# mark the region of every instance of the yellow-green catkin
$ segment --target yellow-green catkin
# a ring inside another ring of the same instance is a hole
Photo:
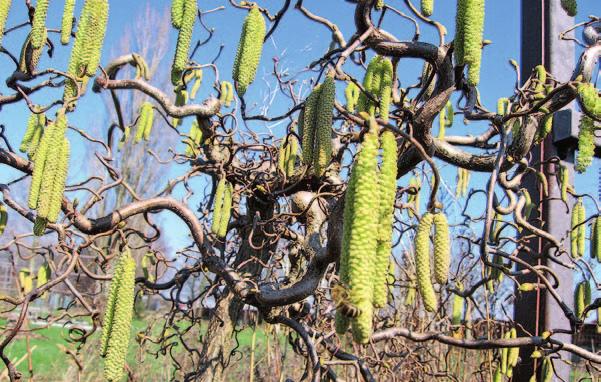
[[[38,269],[37,273],[36,282],[37,288],[38,288],[46,284],[49,280],[51,276],[51,271],[49,266],[47,262],[43,263]]]
[[[577,12],[577,1],[575,0],[561,0],[561,5],[562,7],[569,16],[572,17],[576,16]]]
[[[574,294],[574,309],[575,313],[578,318],[586,318],[582,316],[586,307],[590,304],[591,300],[591,290],[589,282],[585,280],[577,284]]]
[[[579,125],[578,142],[578,149],[577,162],[575,166],[575,170],[580,173],[584,173],[591,164],[595,149],[595,128],[593,119],[582,113]]]
[[[34,163],[34,167],[28,202],[30,208],[38,210],[38,217],[50,222],[56,222],[61,205],[63,192],[68,170],[69,152],[69,143],[65,136],[65,132],[67,125],[67,121],[63,110],[58,112],[56,120],[49,126],[40,143]]]
[[[233,99],[233,86],[230,82],[226,81],[222,81],[220,85],[220,99],[219,99],[222,105],[229,108]]]
[[[298,141],[296,137],[292,134],[286,137],[282,142],[279,152],[278,157],[278,168],[285,174],[289,177],[294,175],[295,169],[295,165],[297,156],[298,148]]]
[[[68,109],[72,110],[75,106],[74,98],[78,95],[78,86],[81,86],[81,92],[84,93],[90,76],[94,75],[99,64],[108,20],[109,8],[108,0],[86,0],[82,10],[75,39],[72,50],[67,73],[71,76],[75,78],[75,81],[70,78],[65,80],[65,88],[63,98]]]
[[[450,252],[450,242],[448,222],[444,213],[440,212],[435,214],[433,220],[434,230],[434,237],[433,241],[434,247],[434,275],[435,279],[438,283],[443,285],[447,283],[451,257]]]
[[[244,95],[249,85],[254,81],[258,67],[261,58],[266,29],[265,21],[260,10],[255,6],[249,12],[244,22],[233,67],[232,77],[235,82],[237,91],[240,96]]]
[[[219,183],[218,183],[214,197],[213,210],[213,217],[211,230],[216,235],[221,238],[225,237],[227,233],[227,228],[230,219],[231,213],[233,190],[232,185],[224,178],[220,179]]]
[[[182,17],[184,13],[185,0],[172,0],[171,5],[171,22],[173,27],[177,29],[180,29],[182,25]]]
[[[188,94],[187,90],[183,87],[179,87],[175,89],[175,91],[176,95],[174,104],[178,107],[186,105],[188,102]],[[173,118],[172,121],[173,126],[177,128],[178,126],[182,124],[182,119],[178,118]]]
[[[184,0],[183,9],[183,13],[181,17],[181,24],[179,31],[175,54],[172,66],[171,76],[172,84],[175,86],[181,85],[181,77],[187,67],[189,50],[195,22],[197,15],[197,0]]]
[[[32,113],[29,118],[26,131],[21,142],[19,149],[22,153],[27,153],[30,159],[34,157],[36,151],[43,133],[46,121],[45,114],[41,113],[37,114],[36,113]]]
[[[561,188],[561,199],[565,202],[567,202],[568,189],[570,185],[570,176],[569,171],[567,167],[563,165],[561,165],[559,171],[559,181]]]
[[[541,368],[541,382],[552,382],[554,374],[554,370],[553,367],[552,362],[549,357],[545,357],[543,360]]]
[[[508,349],[508,367],[512,368],[516,367],[519,359],[519,347],[513,347]],[[517,337],[517,330],[514,328],[512,328],[509,333],[510,333],[510,339],[516,339]]]
[[[434,215],[428,212],[423,215],[419,223],[414,243],[415,251],[415,257],[417,281],[418,289],[422,298],[425,307],[427,311],[432,312],[436,311],[438,306],[437,297],[433,287],[431,277],[430,254],[430,233],[434,219]]]
[[[194,82],[190,92],[190,99],[194,100],[196,97],[197,93],[201,86],[203,77],[203,73],[202,69],[198,68],[193,71],[193,74]]]
[[[1,45],[5,27],[8,16],[9,11],[11,6],[12,0],[2,0],[4,1],[0,1],[0,45]]]
[[[485,4],[485,0],[458,0],[457,21],[456,31],[458,31],[456,39],[463,39],[462,44],[455,47],[457,55],[462,54],[462,56],[457,62],[468,65],[468,75],[467,80],[469,85],[475,86],[478,85],[480,77],[480,70],[484,24]]]
[[[184,142],[186,145],[186,150],[185,152],[187,156],[191,156],[196,157],[198,154],[198,147],[201,145],[203,133],[199,126],[198,122],[195,120],[192,124],[189,133],[189,138],[185,139]]]
[[[23,45],[21,50],[18,68],[20,72],[32,75],[35,72],[43,51],[43,46],[39,48],[34,48],[31,42],[33,34],[29,33]]]
[[[53,125],[53,129],[48,131],[49,138],[48,143],[48,148],[42,171],[42,180],[39,187],[39,198],[37,202],[37,208],[38,216],[45,219],[50,222],[56,221],[62,200],[66,175],[68,169],[69,149],[68,141],[65,140],[65,133],[67,122],[65,114],[60,111]],[[36,167],[34,162],[34,171],[32,183],[32,188],[34,184]],[[64,167],[67,162],[67,168]],[[33,194],[33,189],[31,195]]]
[[[121,256],[114,265],[112,281],[109,288],[103,321],[101,340],[101,348],[100,355],[104,358],[108,349],[108,342],[111,333],[117,298],[117,294],[122,280],[123,272],[123,265],[126,258],[130,256],[129,249],[126,247]]]
[[[352,171],[349,178],[347,187],[344,198],[343,223],[343,234],[341,246],[341,252],[339,262],[339,279],[343,285],[349,285],[349,274],[348,269],[349,265],[348,254],[349,244],[351,239],[352,225],[352,221],[354,214],[354,199],[357,176],[357,171]],[[335,329],[337,333],[342,335],[347,331],[350,324],[350,319],[341,313],[337,308],[335,318]]]
[[[224,176],[219,181],[217,185],[215,193],[213,199],[213,216],[211,230],[214,234],[218,234],[220,226],[222,212],[223,200],[225,195],[227,182]]]
[[[308,166],[313,163],[314,147],[315,123],[317,112],[321,85],[317,85],[306,99],[304,107],[299,116],[299,129],[302,139],[301,145],[302,147],[303,162]]]
[[[137,143],[141,140],[149,141],[152,129],[154,122],[154,108],[150,102],[145,102],[140,106],[139,113],[139,118],[137,124],[136,137],[135,135],[134,143]]]
[[[319,97],[315,119],[314,157],[313,160],[314,171],[316,175],[321,176],[324,172],[331,159],[332,153],[332,131],[333,111],[335,99],[335,81],[331,76],[327,76],[320,89]]]
[[[421,13],[425,16],[429,17],[433,14],[434,4],[434,0],[421,0]]]
[[[360,93],[359,88],[354,82],[350,81],[345,89],[346,107],[347,111],[351,113],[355,112]]]
[[[380,56],[376,56],[369,62],[363,81],[363,87],[365,92],[369,92],[373,97],[377,96],[377,92],[379,89],[380,78],[382,73],[380,64],[382,59]],[[361,92],[358,99],[357,108],[358,112],[370,112],[375,111],[375,103],[363,92]]]
[[[72,31],[73,21],[73,14],[76,2],[76,0],[65,0],[65,3],[63,11],[61,27],[61,43],[66,46],[69,43]]]
[[[571,251],[572,257],[577,258],[584,256],[585,244],[585,240],[586,228],[584,223],[586,213],[583,202],[581,198],[579,198],[573,207],[571,217],[571,224],[572,230],[570,234],[571,244]]]
[[[593,221],[591,232],[591,258],[596,258],[601,263],[601,217],[597,216]]]
[[[375,7],[376,10],[381,10],[384,6],[384,0],[376,0]]]
[[[397,161],[397,146],[394,134],[386,129],[381,136],[382,160],[378,177],[379,207],[379,214],[377,247],[376,256],[374,264],[374,274],[373,278],[374,286],[374,306],[379,307],[385,306],[388,294],[388,287],[386,279],[386,274],[390,261],[394,215],[394,204],[396,197]]]
[[[547,73],[545,67],[542,65],[537,65],[534,69],[535,74],[534,76],[535,86],[534,88],[535,96],[541,97],[541,94],[544,99],[545,85],[547,77]]]
[[[464,27],[466,6],[467,0],[457,0],[456,5],[455,32],[453,43],[455,61],[457,65],[464,65]]]
[[[392,95],[393,73],[393,66],[391,61],[387,58],[383,58],[381,62],[381,77],[380,88],[378,94],[380,98],[379,108],[380,112],[380,117],[384,122],[388,122],[389,118],[389,111]]]
[[[38,0],[35,7],[35,10],[32,22],[31,39],[31,44],[34,49],[39,49],[45,44],[47,36],[46,25],[46,20],[49,2],[49,0]]]
[[[578,95],[582,108],[588,113],[592,115],[595,119],[601,119],[601,98],[598,94],[597,90],[594,84],[590,83],[580,83],[577,87]]]
[[[33,288],[33,281],[31,273],[32,272],[28,269],[20,269],[19,272],[19,280],[21,288],[24,294],[28,294]]]
[[[4,232],[6,228],[8,220],[8,212],[6,206],[2,203],[0,203],[0,234],[1,236]]]
[[[55,175],[52,188],[51,200],[47,220],[50,222],[56,222],[58,218],[61,209],[62,201],[68,173],[70,154],[70,141],[64,136],[60,149],[58,166]]]
[[[124,370],[129,342],[135,295],[135,279],[136,263],[128,252],[123,254],[121,274],[116,290],[114,306],[114,312],[112,316],[110,328],[111,330],[108,337],[104,368],[104,378],[108,381],[114,382],[120,381],[124,374]]]
[[[228,182],[226,185],[221,213],[221,218],[219,226],[218,236],[221,238],[225,238],[227,234],[227,231],[231,214],[232,207],[233,189],[232,184]]]
[[[358,308],[362,312],[352,320],[352,330],[354,340],[359,343],[367,343],[372,331],[373,301],[373,264],[376,256],[377,246],[377,235],[373,234],[378,231],[378,214],[373,211],[379,211],[377,165],[377,159],[379,147],[378,140],[377,124],[373,118],[369,121],[369,131],[365,136],[352,170],[353,184],[353,202],[345,206],[345,218],[344,225],[350,227],[345,238],[348,239],[347,250],[347,275],[349,290],[349,299],[351,304]],[[351,209],[352,216],[346,212],[347,207]]]

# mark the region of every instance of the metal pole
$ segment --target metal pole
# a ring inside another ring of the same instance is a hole
[[[521,77],[524,82],[531,74],[534,67],[541,64],[560,81],[568,81],[575,66],[575,50],[573,42],[559,40],[559,33],[573,24],[573,18],[568,16],[560,5],[560,0],[521,0]],[[523,328],[522,335],[534,335],[548,329],[558,328],[569,329],[569,322],[565,317],[563,312],[551,297],[547,297],[543,291],[519,294],[515,303],[514,320]],[[549,197],[543,197],[535,176],[525,177],[525,186],[530,193],[534,202],[539,203],[544,229],[556,237],[565,237],[570,227],[570,215],[565,205],[560,198],[560,189],[554,174],[558,167],[547,165],[542,168],[549,182]],[[574,151],[572,145],[557,144],[557,134],[551,134],[543,143],[532,150],[533,161],[543,161],[558,155],[573,175]],[[558,294],[568,306],[573,306],[573,282],[571,270],[559,267],[553,262],[547,263],[558,276],[560,284]],[[525,348],[520,353],[522,361],[515,372],[514,380],[527,382],[533,374],[535,362],[529,357],[534,348]],[[575,114],[570,110],[564,110],[554,118],[554,131],[558,129],[571,131],[574,124]],[[558,376],[569,381],[570,367],[557,361],[554,365]],[[540,253],[543,244],[539,239],[533,240],[529,244],[534,253]],[[571,335],[556,336],[562,341],[571,342]],[[538,261],[525,254],[524,259],[534,265]],[[522,281],[537,282],[531,277]],[[564,353],[562,357],[570,357]]]

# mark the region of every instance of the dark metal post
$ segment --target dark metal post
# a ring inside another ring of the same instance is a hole
[[[525,81],[530,75],[535,66],[541,64],[560,81],[567,81],[571,77],[575,64],[575,50],[573,42],[559,40],[559,33],[573,24],[573,19],[567,15],[560,5],[560,0],[522,0],[521,9],[521,78]],[[515,301],[514,320],[532,335],[539,334],[547,329],[554,328],[570,329],[569,322],[555,301],[543,292],[522,293]],[[525,185],[532,197],[534,203],[538,202],[542,210],[542,218],[545,223],[544,229],[556,237],[564,237],[570,228],[570,215],[559,196],[560,192],[555,175],[550,175],[556,172],[555,166],[546,165],[544,171],[549,183],[549,197],[543,199],[542,205],[540,192],[535,176],[525,178]],[[546,138],[543,144],[532,150],[533,161],[545,160],[558,155],[566,167],[573,173],[574,153],[573,145],[561,141],[561,134],[556,133]],[[560,286],[558,294],[569,307],[573,305],[573,282],[571,270],[559,267],[549,261],[547,265],[551,267],[559,278]],[[533,348],[521,350],[522,361],[515,372],[514,380],[527,382],[532,375],[534,363],[530,357]],[[573,131],[576,116],[571,109],[559,112],[554,119],[554,131]],[[565,380],[569,380],[569,367],[562,363],[555,363],[557,375]],[[540,253],[541,247],[538,239],[530,241],[530,246],[534,253]],[[571,336],[563,335],[557,338],[571,343]],[[526,257],[524,259],[533,264],[537,261]],[[570,355],[562,354],[566,358]]]

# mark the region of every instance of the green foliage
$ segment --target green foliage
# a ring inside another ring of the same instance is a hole
[[[266,28],[265,21],[259,9],[255,6],[249,12],[244,22],[233,67],[232,77],[235,82],[237,91],[240,96],[244,95],[249,85],[254,81],[262,53],[263,46],[263,42],[266,32]]]

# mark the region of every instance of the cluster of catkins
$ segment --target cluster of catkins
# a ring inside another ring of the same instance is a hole
[[[336,329],[338,333],[345,333],[351,323],[354,340],[366,344],[372,331],[372,319],[374,307],[384,307],[387,297],[387,282],[386,278],[391,250],[392,229],[396,191],[396,169],[397,147],[393,132],[383,131],[379,137],[377,124],[373,117],[369,121],[369,131],[365,134],[361,148],[354,162],[346,193],[343,220],[343,236],[340,263],[340,282],[346,287],[349,303],[358,309],[359,314],[351,318],[338,309],[336,313]],[[377,166],[380,148],[382,150],[381,165]]]

